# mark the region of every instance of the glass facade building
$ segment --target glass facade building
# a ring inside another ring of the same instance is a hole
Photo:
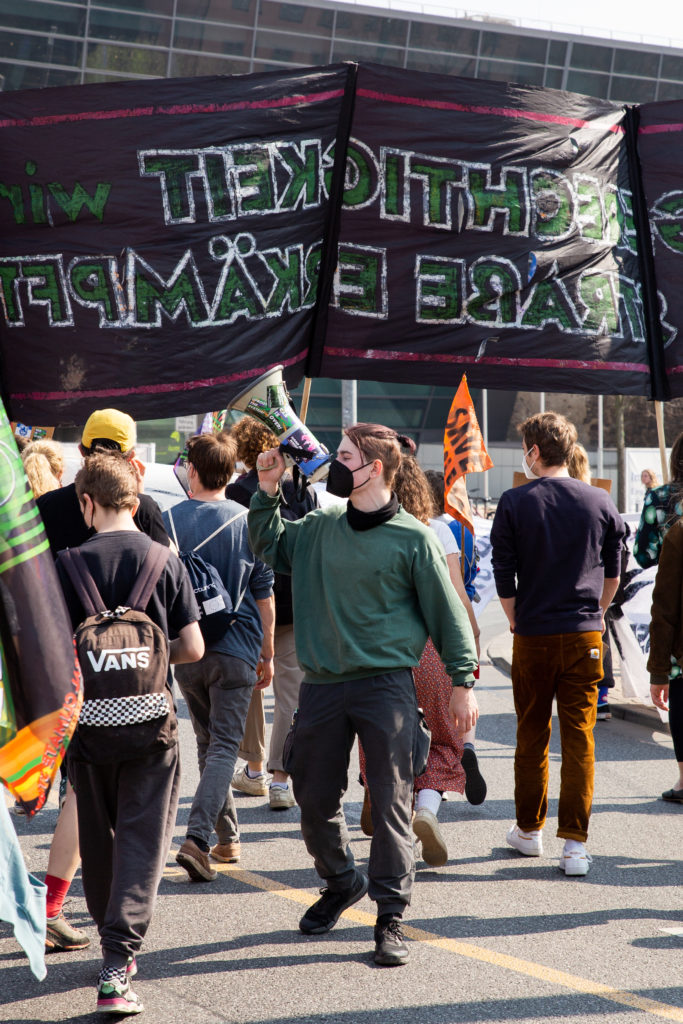
[[[382,10],[338,0],[297,3],[267,0],[0,0],[0,88],[11,90],[152,78],[226,74],[243,74],[351,60],[387,64],[402,68],[563,89],[621,102],[634,103],[683,98],[683,49],[664,48],[660,45],[599,39],[577,34],[527,29],[507,22],[449,18],[408,11]],[[437,441],[441,436],[453,389],[359,383],[358,418],[388,422],[421,441]],[[329,441],[340,423],[340,381],[315,381],[308,421]],[[505,439],[513,397],[498,392],[489,406],[489,436],[492,441]]]

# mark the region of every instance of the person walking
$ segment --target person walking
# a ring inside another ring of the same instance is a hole
[[[194,882],[209,882],[217,877],[208,854],[216,861],[232,863],[240,860],[240,835],[231,781],[254,685],[265,687],[272,681],[273,657],[274,601],[272,594],[273,572],[254,557],[247,540],[246,509],[225,497],[225,488],[235,469],[236,444],[226,433],[197,435],[188,441],[188,480],[193,497],[164,512],[164,520],[182,553],[201,545],[201,557],[216,569],[232,601],[234,617],[219,639],[208,641],[205,656],[196,664],[179,666],[175,676],[187,704],[196,737],[200,779],[189,813],[185,838],[175,858]],[[218,843],[210,846],[215,827]]]
[[[267,789],[270,810],[287,810],[295,805],[295,795],[282,761],[284,743],[298,702],[299,689],[303,675],[297,660],[294,635],[291,587],[291,577],[277,572],[274,579],[276,619],[274,638],[274,667],[273,682],[274,708],[267,767],[272,779]],[[248,507],[258,484],[256,461],[259,455],[277,445],[277,437],[266,426],[250,416],[244,416],[231,430],[230,435],[237,443],[237,459],[242,462],[247,472],[226,487],[226,496]],[[257,745],[256,733],[248,735],[249,718],[262,722],[265,733],[262,691],[255,691],[252,697],[240,756],[244,756],[248,763],[233,776],[232,787],[250,795],[265,795],[267,774],[245,755]],[[301,518],[319,505],[314,489],[308,486],[301,495],[288,472],[280,481],[284,500],[280,510],[283,518],[294,521]]]
[[[277,571],[291,573],[296,647],[303,673],[297,717],[286,747],[284,769],[291,773],[301,812],[302,835],[325,887],[298,924],[304,934],[323,934],[333,927],[343,912],[367,894],[377,903],[374,961],[383,967],[406,964],[409,954],[401,927],[402,916],[410,902],[415,869],[411,823],[419,717],[412,674],[430,634],[453,682],[449,713],[463,731],[475,722],[479,711],[472,690],[477,659],[472,631],[464,608],[451,583],[443,550],[432,532],[401,509],[391,486],[404,449],[415,451],[413,442],[378,424],[358,424],[346,429],[329,472],[327,490],[350,501],[315,510],[296,522],[285,521],[280,514],[280,482],[286,465],[276,448],[258,457],[259,487],[250,503],[249,530],[253,551]],[[367,876],[354,865],[341,800],[347,787],[350,754],[356,734],[365,748],[374,827]]]
[[[123,455],[93,454],[76,476],[75,487],[85,521],[96,534],[80,547],[62,553],[55,562],[74,629],[85,622],[86,632],[75,635],[84,676],[84,702],[69,749],[68,770],[76,794],[84,891],[88,908],[97,926],[104,960],[98,978],[97,1011],[117,1014],[140,1013],[143,1005],[129,985],[137,970],[137,956],[150,923],[156,895],[171,840],[179,792],[179,759],[176,718],[168,681],[168,665],[200,659],[205,648],[198,624],[199,612],[185,569],[168,547],[153,542],[136,528],[133,517],[139,503],[135,470]],[[137,608],[146,621],[137,635],[145,640],[145,646],[130,646],[120,613],[138,615]]]
[[[591,860],[586,850],[594,780],[594,737],[598,691],[602,675],[602,639],[604,615],[618,587],[624,524],[607,493],[569,476],[567,465],[578,437],[574,425],[557,413],[547,412],[530,417],[521,424],[523,470],[532,483],[502,493],[491,531],[493,569],[498,594],[513,633],[512,685],[517,719],[517,742],[515,754],[515,802],[517,822],[508,830],[507,843],[526,856],[539,856],[543,853],[542,832],[548,811],[548,761],[553,698],[556,702],[561,734],[562,763],[557,835],[565,840],[559,867],[569,876],[587,875]]]

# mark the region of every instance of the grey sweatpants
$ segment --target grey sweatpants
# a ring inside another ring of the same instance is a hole
[[[186,701],[196,738],[200,779],[191,807],[186,829],[187,836],[196,836],[210,845],[214,829],[221,844],[239,841],[239,829],[231,782],[256,677],[256,670],[241,659],[210,650],[199,662],[176,666],[175,677]]]
[[[297,721],[291,754],[287,764],[301,811],[302,834],[317,871],[332,891],[341,891],[352,885],[356,870],[341,802],[347,788],[350,753],[357,733],[365,750],[374,829],[368,869],[370,898],[378,903],[378,914],[401,913],[409,903],[415,871],[411,825],[413,788],[413,749],[418,720],[414,683],[410,670],[403,670],[346,682],[323,684],[301,683]]]

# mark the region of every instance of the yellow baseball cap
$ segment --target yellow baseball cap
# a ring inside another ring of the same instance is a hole
[[[136,429],[134,420],[127,414],[115,409],[105,409],[93,412],[87,421],[83,430],[81,442],[84,448],[90,448],[96,439],[106,439],[116,442],[124,454],[136,446]]]

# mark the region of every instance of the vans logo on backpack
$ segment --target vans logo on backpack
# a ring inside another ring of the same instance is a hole
[[[114,649],[102,649],[97,656],[90,650],[86,652],[92,668],[96,672],[119,671],[128,668],[147,668],[149,664],[149,646]]]

